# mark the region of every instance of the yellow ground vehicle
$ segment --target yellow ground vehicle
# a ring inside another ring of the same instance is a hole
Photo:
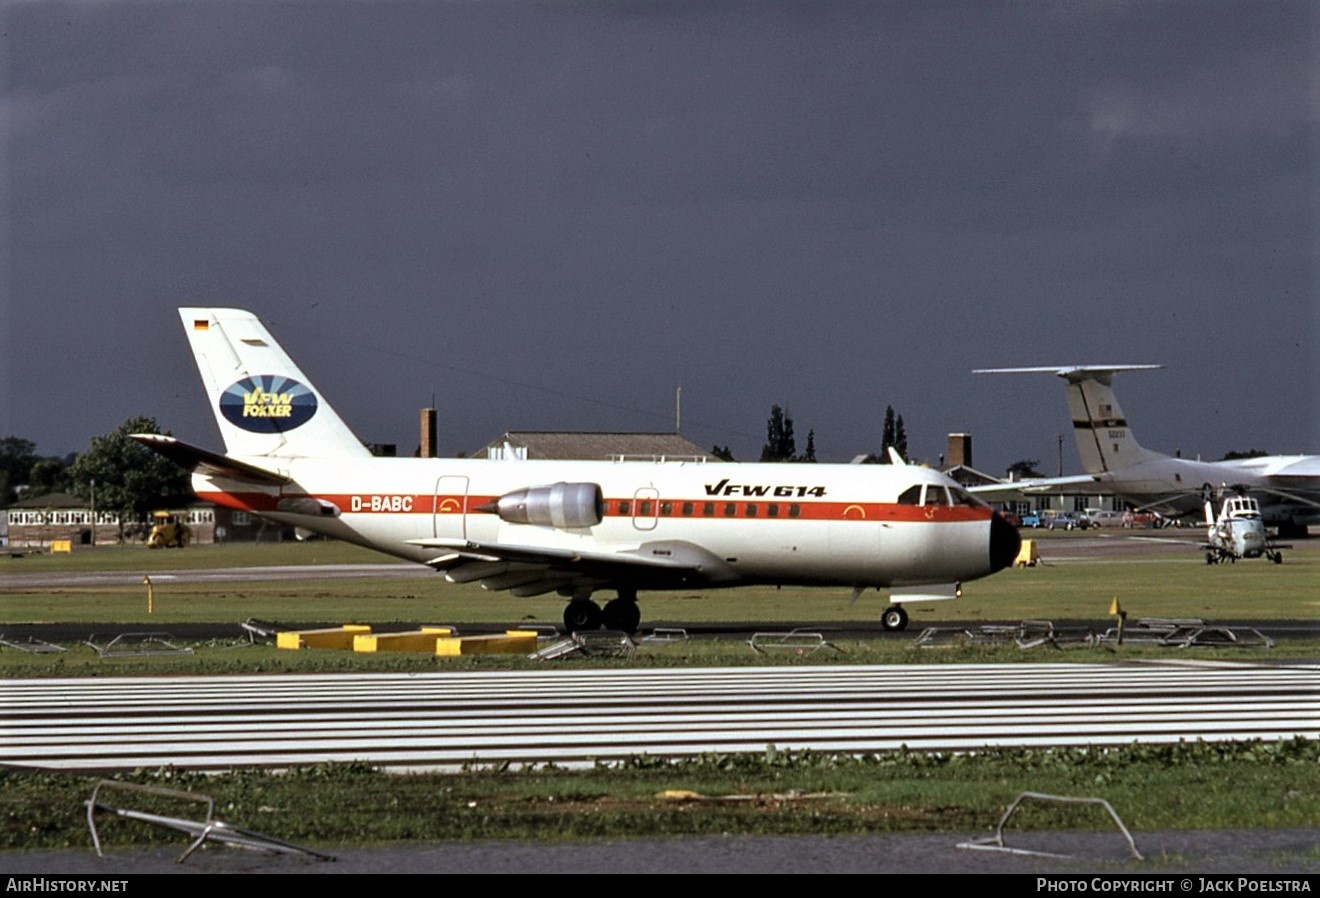
[[[153,515],[153,524],[146,540],[147,546],[154,549],[163,548],[186,547],[191,539],[191,532],[181,514],[168,511],[155,511]]]

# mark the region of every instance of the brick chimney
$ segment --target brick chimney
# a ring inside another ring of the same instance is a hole
[[[970,433],[949,433],[948,438],[947,467],[955,467],[960,465],[972,468],[972,446]]]
[[[420,429],[419,456],[425,458],[436,457],[437,426],[436,409],[432,408],[423,408],[420,413]]]

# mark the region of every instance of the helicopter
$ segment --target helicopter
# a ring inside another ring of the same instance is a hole
[[[1236,494],[1225,498],[1216,518],[1212,501],[1208,499],[1205,503],[1207,542],[1202,544],[1207,564],[1227,562],[1235,563],[1237,559],[1265,557],[1277,564],[1282,563],[1282,549],[1292,546],[1275,544],[1268,536],[1257,500],[1249,496]]]

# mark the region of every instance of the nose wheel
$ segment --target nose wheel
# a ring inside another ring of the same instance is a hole
[[[891,605],[886,608],[881,617],[881,622],[884,629],[888,631],[901,631],[906,628],[908,621],[908,615],[901,605]]]

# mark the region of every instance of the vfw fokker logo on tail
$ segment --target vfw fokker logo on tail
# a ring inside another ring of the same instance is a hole
[[[308,387],[291,378],[275,375],[260,375],[238,381],[226,389],[219,400],[220,410],[227,420],[242,429],[257,433],[273,433],[291,430],[307,422],[317,411],[317,399]]]

